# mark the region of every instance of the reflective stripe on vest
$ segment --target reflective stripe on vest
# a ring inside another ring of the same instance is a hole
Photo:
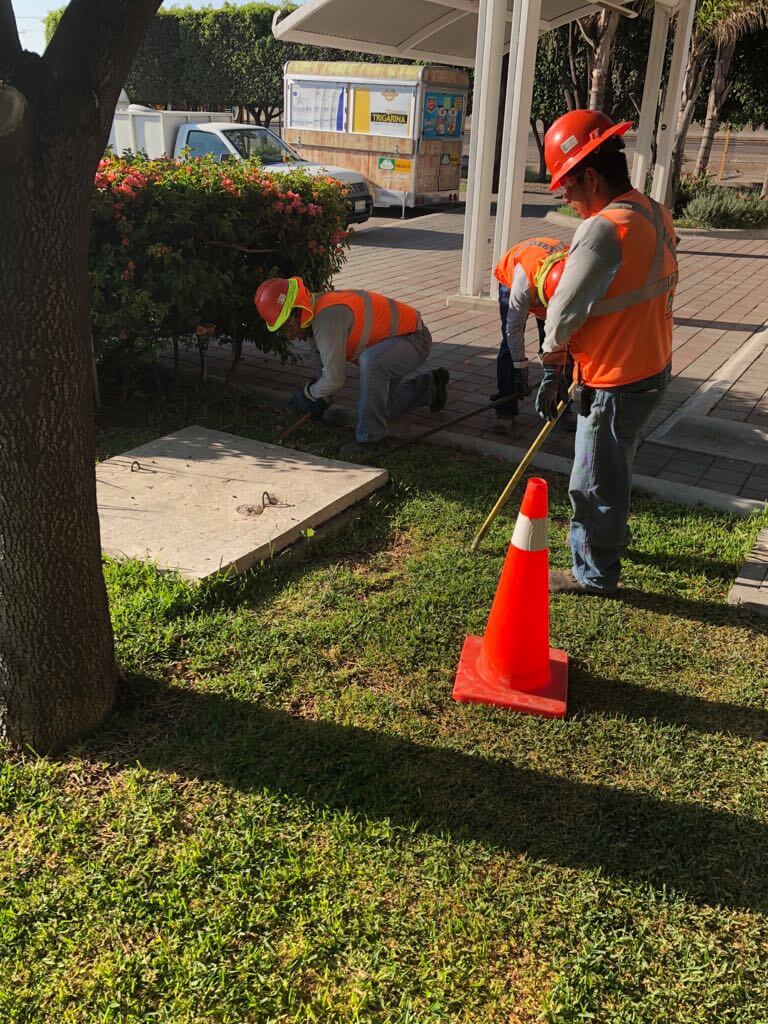
[[[518,516],[511,540],[511,544],[520,550],[531,552],[545,550],[548,546],[548,518],[538,518],[532,519],[521,512]]]
[[[421,320],[417,310],[412,307],[374,292],[346,289],[341,291],[324,293],[315,302],[314,311],[316,315],[326,308],[336,305],[343,305],[350,309],[354,318],[353,325],[347,339],[346,348],[346,361],[355,361],[365,349],[388,338],[401,336],[418,330]]]
[[[676,247],[665,228],[660,204],[651,199],[651,212],[638,203],[627,201],[611,203],[602,212],[613,210],[628,210],[642,216],[652,224],[656,233],[656,246],[654,256],[645,283],[641,288],[596,302],[590,312],[590,316],[601,316],[616,313],[664,295],[675,287],[678,277],[677,272],[660,278],[664,260],[664,245],[676,259]]]

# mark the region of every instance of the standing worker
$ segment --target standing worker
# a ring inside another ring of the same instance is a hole
[[[497,393],[491,396],[492,402],[509,394],[510,401],[495,407],[496,419],[494,433],[508,433],[513,419],[518,415],[518,399],[528,396],[528,362],[525,355],[524,333],[529,314],[535,317],[539,335],[539,353],[544,340],[544,324],[547,308],[562,275],[568,250],[565,244],[554,238],[540,237],[521,241],[505,254],[494,269],[494,275],[499,282],[499,306],[502,338],[496,361]]]
[[[321,419],[333,396],[344,386],[347,362],[359,363],[360,383],[357,411],[356,442],[342,446],[341,453],[348,456],[370,454],[387,434],[388,422],[422,406],[428,406],[432,412],[439,412],[446,404],[449,375],[447,369],[439,368],[405,379],[406,375],[419,369],[429,357],[433,340],[417,309],[370,291],[346,290],[311,293],[300,277],[266,279],[257,289],[254,299],[257,310],[271,332],[281,331],[286,339],[309,338],[320,367],[320,377],[294,393],[289,402],[290,407],[317,420]]]
[[[550,572],[550,591],[611,595],[618,589],[621,556],[629,541],[628,517],[634,456],[642,432],[667,387],[671,372],[673,298],[678,278],[675,234],[670,211],[631,187],[622,136],[632,125],[628,122],[616,124],[600,111],[575,110],[559,118],[545,134],[545,160],[552,177],[551,191],[562,187],[567,203],[584,219],[574,236],[559,287],[548,309],[543,350],[544,376],[535,401],[541,418],[554,419],[562,365],[568,349],[575,360],[579,383],[576,401],[578,415],[573,466],[569,486],[573,514],[570,530],[572,570]]]

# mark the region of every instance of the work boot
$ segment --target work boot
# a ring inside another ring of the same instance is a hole
[[[612,596],[616,591],[605,591],[587,588],[575,577],[572,570],[550,570],[548,576],[548,588],[550,594],[575,593],[593,596]]]
[[[429,407],[431,412],[435,413],[441,410],[445,407],[447,400],[447,387],[449,380],[449,373],[447,369],[440,367],[432,371],[435,387],[435,396]]]

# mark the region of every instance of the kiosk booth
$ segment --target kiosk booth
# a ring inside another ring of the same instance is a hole
[[[360,172],[371,184],[375,205],[410,207],[459,201],[463,129],[466,115],[469,80],[467,72],[446,67],[345,62],[315,62],[291,61],[284,66],[285,107],[283,138],[303,157],[315,163],[339,165]]]

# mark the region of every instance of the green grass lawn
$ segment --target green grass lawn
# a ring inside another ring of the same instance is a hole
[[[512,470],[507,464],[423,447],[391,457],[392,484],[369,502],[362,516],[331,540],[310,539],[304,562],[284,554],[237,580],[193,586],[138,564],[106,565],[120,662],[126,674],[119,713],[105,729],[60,759],[9,758],[0,769],[0,1021],[16,1024],[247,1024],[251,1022],[548,1024],[757,1024],[768,1021],[768,645],[765,622],[725,604],[725,594],[761,523],[636,498],[621,598],[604,600],[562,596],[552,601],[552,640],[571,654],[569,717],[560,723],[451,701],[453,678],[464,635],[483,630],[517,505],[497,521],[480,553],[468,554],[468,542]],[[191,422],[272,439],[277,414],[212,398],[149,419],[145,410],[122,414],[99,436],[102,457]],[[568,506],[564,479],[551,476],[552,562],[564,568]],[[333,455],[343,434],[319,426],[300,436],[295,446]]]

